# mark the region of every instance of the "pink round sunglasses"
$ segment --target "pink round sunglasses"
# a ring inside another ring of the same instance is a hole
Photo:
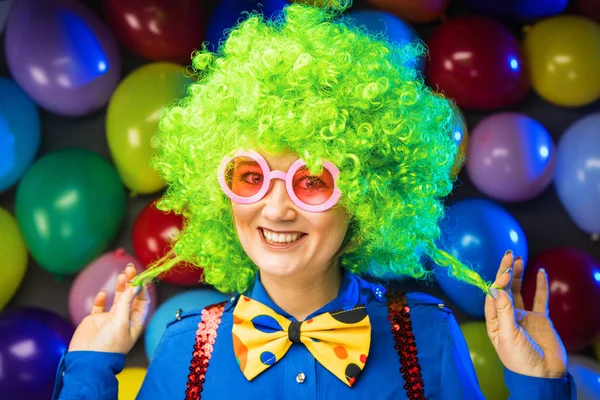
[[[218,178],[220,186],[226,195],[235,202],[242,204],[251,204],[259,201],[266,195],[274,178],[284,180],[287,193],[295,205],[306,211],[313,212],[320,212],[328,210],[336,204],[341,196],[339,189],[336,184],[340,171],[332,162],[324,161],[322,175],[312,175],[306,167],[306,163],[301,159],[294,162],[286,172],[278,170],[271,170],[265,159],[258,153],[254,151],[238,151],[231,157],[224,157],[218,169]],[[247,178],[253,179],[248,182]],[[255,178],[260,178],[259,182]]]

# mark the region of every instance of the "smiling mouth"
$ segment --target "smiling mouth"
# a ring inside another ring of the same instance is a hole
[[[288,247],[295,244],[307,235],[307,234],[299,232],[281,233],[277,233],[263,228],[259,228],[259,233],[264,242],[271,246],[282,247]]]

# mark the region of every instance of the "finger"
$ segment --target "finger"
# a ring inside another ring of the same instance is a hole
[[[521,256],[517,256],[514,261],[513,266],[513,273],[511,289],[512,289],[512,295],[514,304],[517,309],[525,309],[523,299],[521,292],[523,272],[523,260]]]
[[[112,305],[110,309],[110,312],[114,312],[116,308],[116,306],[123,292],[125,291],[126,287],[126,280],[125,275],[124,273],[120,273],[117,277],[116,286],[114,297]]]
[[[498,327],[498,323],[496,307],[494,300],[491,296],[487,295],[485,301],[484,312],[486,323],[486,328],[489,339],[490,338],[494,343],[497,336]]]
[[[132,263],[128,263],[124,271],[117,276],[117,280],[114,300],[110,310],[112,312],[114,312],[116,308],[116,304],[118,303],[119,299],[124,291],[129,287],[129,282],[137,273],[137,271]]]
[[[130,286],[122,293],[118,303],[116,303],[115,314],[118,320],[122,322],[128,321],[129,323],[131,314],[132,302],[135,297],[141,289],[141,287],[134,287]]]
[[[90,314],[92,314],[101,313],[105,311],[105,305],[107,297],[106,291],[102,290],[97,293],[97,294],[94,299],[93,305]]]
[[[516,320],[514,305],[511,298],[505,290],[493,288],[492,286],[489,291],[496,309],[497,325],[498,336],[510,339],[515,337],[518,332],[518,326]]]
[[[147,287],[144,287],[134,300],[131,308],[130,321],[130,327],[132,336],[136,336],[140,334],[147,316],[151,302]]]
[[[508,288],[510,291],[510,285],[512,276],[513,266],[513,262],[514,258],[511,250],[507,250],[501,261],[500,266],[497,272],[496,279],[493,285],[497,288]]]
[[[549,290],[548,279],[547,275],[544,269],[540,268],[537,273],[536,282],[536,289],[534,297],[533,310],[535,312],[546,313],[548,310]]]

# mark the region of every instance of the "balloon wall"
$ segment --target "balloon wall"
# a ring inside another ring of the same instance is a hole
[[[95,292],[106,288],[111,304],[116,276],[130,261],[140,270],[166,253],[184,223],[181,216],[161,212],[155,206],[166,185],[148,164],[153,152],[151,141],[162,107],[181,98],[192,79],[186,71],[191,53],[205,43],[212,51],[244,11],[259,11],[273,17],[286,5],[286,0],[223,0],[212,2],[189,0],[0,0],[0,253],[4,259],[0,272],[0,392],[11,398],[50,398],[55,371],[75,327],[88,312]],[[493,281],[501,257],[509,247],[526,262],[522,291],[526,305],[532,302],[537,268],[546,268],[550,281],[550,314],[570,354],[570,367],[583,399],[600,399],[600,113],[600,8],[595,0],[354,0],[354,6],[346,12],[353,24],[398,43],[422,40],[429,48],[428,56],[414,62],[427,84],[445,95],[458,112],[452,135],[460,150],[451,173],[458,178],[441,225],[440,246]],[[134,398],[163,331],[178,309],[199,308],[228,297],[201,282],[202,269],[180,264],[150,287],[152,305],[143,336],[128,356],[126,368],[118,378],[121,383],[119,398]],[[428,263],[436,280],[432,286],[405,279],[391,283],[395,289],[428,292],[442,299],[454,312],[465,335],[484,393],[506,399],[505,387],[483,377],[502,373],[483,328],[483,297],[479,291],[449,279],[444,269]],[[36,352],[26,359],[9,350],[25,342],[35,344]]]

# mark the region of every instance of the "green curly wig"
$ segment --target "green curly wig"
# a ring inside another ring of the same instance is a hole
[[[149,281],[183,261],[203,267],[205,282],[224,292],[244,292],[253,282],[258,269],[244,251],[236,234],[229,198],[222,191],[217,180],[217,170],[222,158],[239,149],[262,149],[271,153],[293,151],[306,161],[311,171],[319,170],[321,159],[328,159],[341,169],[338,186],[342,193],[339,203],[352,217],[340,264],[349,271],[378,278],[408,276],[425,279],[431,273],[422,263],[423,252],[439,265],[448,266],[451,276],[487,291],[488,285],[478,274],[435,246],[440,230],[438,223],[444,214],[443,198],[451,192],[453,185],[451,173],[458,149],[451,133],[455,125],[455,111],[449,101],[426,86],[419,72],[413,67],[415,59],[426,52],[422,43],[398,46],[351,25],[341,13],[350,5],[347,1],[334,7],[319,8],[298,4],[287,5],[277,19],[265,20],[259,13],[252,13],[232,30],[215,54],[204,49],[194,53],[192,66],[198,79],[188,87],[186,97],[163,111],[153,144],[157,150],[151,164],[167,182],[167,189],[157,205],[158,209],[182,214],[186,222],[171,251],[133,281],[138,285]]]

